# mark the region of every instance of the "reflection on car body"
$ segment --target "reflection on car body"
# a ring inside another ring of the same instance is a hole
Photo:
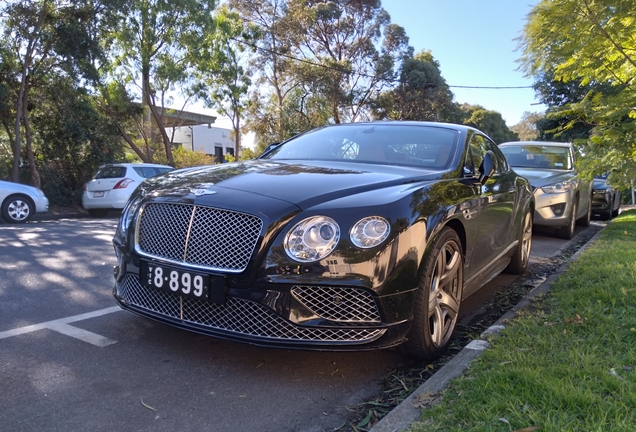
[[[535,225],[557,228],[556,233],[559,237],[569,239],[574,236],[577,223],[588,227],[591,218],[592,192],[592,186],[591,182],[579,178],[575,172],[576,149],[569,143],[526,141],[517,141],[498,144],[509,163],[517,173],[525,177],[531,182],[536,201],[534,220]]]
[[[534,201],[529,182],[512,171],[496,145],[480,131],[466,126],[419,122],[372,122],[329,126],[309,131],[270,149],[256,160],[178,170],[146,181],[135,191],[123,213],[113,240],[118,258],[114,296],[122,308],[181,328],[213,336],[267,346],[329,350],[366,350],[398,346],[411,356],[433,358],[445,349],[453,332],[462,300],[505,269],[516,274],[525,271],[530,255]]]

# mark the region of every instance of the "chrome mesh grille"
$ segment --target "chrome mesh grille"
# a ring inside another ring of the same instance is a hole
[[[330,287],[302,286],[294,286],[291,291],[292,295],[304,306],[318,316],[329,320],[338,322],[359,323],[365,322],[370,323],[376,323],[380,322],[379,310],[373,297],[370,293],[362,289],[354,288]]]
[[[130,305],[137,309],[142,309],[158,317],[163,316],[180,319],[188,323],[248,336],[286,341],[325,342],[350,342],[357,343],[373,341],[381,336],[387,330],[381,329],[339,328],[335,329],[297,326],[276,314],[270,309],[252,301],[236,298],[228,298],[224,305],[208,303],[144,288],[135,276],[128,275],[116,284],[117,293]]]
[[[144,207],[138,223],[137,246],[139,252],[153,257],[219,270],[238,272],[245,270],[259,238],[263,223],[260,218],[243,213],[186,204],[166,203],[150,203]]]

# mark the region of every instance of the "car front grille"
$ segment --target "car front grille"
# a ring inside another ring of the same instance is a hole
[[[116,284],[117,294],[134,310],[139,310],[157,317],[167,317],[180,320],[185,324],[195,325],[212,330],[218,330],[252,337],[302,343],[320,342],[357,343],[370,342],[377,339],[385,333],[386,329],[364,329],[355,327],[345,328],[323,328],[298,326],[284,319],[265,306],[248,300],[228,297],[225,304],[220,305],[177,296],[143,287],[136,276],[128,275]]]
[[[139,217],[136,241],[137,251],[143,255],[166,260],[179,264],[184,263],[216,271],[242,272],[247,266],[258,241],[262,227],[262,220],[255,216],[243,213],[187,204],[165,203],[150,203],[143,208]]]
[[[376,323],[380,322],[379,310],[373,297],[370,293],[362,289],[353,288],[331,287],[301,286],[294,286],[290,293],[304,306],[318,316],[322,318],[337,322],[350,323]]]

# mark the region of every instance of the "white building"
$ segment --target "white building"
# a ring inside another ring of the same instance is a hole
[[[217,162],[225,162],[224,156],[227,154],[234,156],[234,142],[232,136],[232,130],[203,124],[204,125],[198,125],[175,127],[172,142],[180,144],[186,149],[193,151],[199,151],[209,155],[215,158]]]

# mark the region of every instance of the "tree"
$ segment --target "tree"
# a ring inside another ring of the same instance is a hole
[[[552,74],[555,81],[568,85],[573,84],[585,92],[583,97],[565,101],[558,111],[573,118],[561,129],[566,129],[578,123],[590,125],[589,138],[575,138],[574,141],[585,145],[586,158],[582,166],[584,175],[590,176],[597,173],[619,169],[632,172],[636,170],[636,87],[634,79],[636,75],[636,9],[632,0],[542,0],[530,13],[519,43],[523,53],[521,60],[522,69],[530,76],[540,77],[545,73]],[[599,90],[599,85],[603,88],[610,87],[610,91]]]
[[[29,100],[32,89],[45,85],[49,76],[56,74],[63,74],[75,79],[94,77],[94,70],[86,67],[91,62],[86,60],[99,57],[99,44],[91,30],[100,27],[96,24],[108,14],[109,8],[117,8],[117,1],[79,0],[72,2],[60,0],[19,0],[8,4],[2,11],[6,18],[4,22],[4,34],[6,49],[11,52],[11,56],[3,56],[4,61],[10,57],[18,72],[11,78],[14,84],[4,87],[11,90],[9,96],[13,101],[13,113],[15,117],[13,132],[13,164],[12,181],[18,181],[22,152],[22,131],[24,127],[24,140],[31,181],[34,186],[40,187],[40,177],[36,167],[33,144],[33,133],[30,121],[30,111],[32,107]]]
[[[461,123],[477,128],[486,134],[497,143],[518,140],[518,136],[508,128],[500,113],[495,111],[487,110],[483,106],[464,104],[460,106],[463,113],[463,119]]]
[[[232,123],[235,143],[235,157],[240,159],[241,141],[241,120],[249,102],[248,91],[251,84],[250,73],[245,67],[248,53],[258,35],[257,27],[249,25],[245,25],[236,12],[231,12],[227,7],[223,6],[217,12],[215,16],[216,24],[216,32],[205,34],[202,45],[210,48],[190,53],[192,57],[188,60],[193,63],[196,70],[198,97],[205,101],[206,105],[229,117]]]
[[[285,106],[288,94],[299,85],[294,76],[288,72],[291,60],[290,56],[291,46],[289,31],[283,19],[286,13],[287,0],[229,0],[228,4],[230,8],[237,11],[242,19],[258,27],[261,37],[252,45],[257,49],[257,54],[251,62],[251,68],[258,71],[254,84],[257,89],[251,95],[248,114],[248,127],[256,133],[256,140],[263,148],[272,142],[280,142],[290,135],[286,123],[286,111]]]
[[[519,123],[511,127],[510,130],[518,135],[519,140],[528,141],[538,140],[540,137],[540,132],[537,126],[537,123],[545,119],[545,114],[536,112],[526,112],[523,113],[522,118]]]
[[[434,59],[430,51],[421,51],[413,57],[404,58],[401,65],[399,83],[395,88],[382,93],[375,102],[374,113],[377,119],[407,120],[449,121],[450,113],[452,105],[453,95],[441,74],[439,62]]]
[[[168,163],[173,166],[172,145],[164,124],[163,114],[171,92],[185,87],[191,72],[186,63],[189,54],[199,50],[198,44],[205,35],[214,31],[213,11],[216,4],[216,0],[128,0],[128,8],[122,9],[119,18],[119,25],[114,35],[113,51],[114,61],[109,66],[110,77],[119,83],[119,87],[125,89],[127,94],[117,100],[134,99],[128,93],[134,94],[143,104],[144,114],[141,133],[151,141],[161,141]],[[134,141],[130,136],[126,137],[125,131],[121,127],[123,136],[129,144]],[[142,153],[138,156],[148,158],[148,152]],[[159,138],[155,137],[155,131],[159,133]]]
[[[352,1],[346,0],[318,1],[310,0],[289,0],[285,22],[290,31],[294,56],[303,60],[292,64],[295,74],[316,93],[326,100],[331,110],[331,121],[335,123],[348,122],[369,118],[372,101],[376,94],[394,81],[396,74],[395,68],[401,59],[412,55],[412,49],[408,44],[408,39],[403,28],[390,23],[390,15],[382,8],[379,0]]]

